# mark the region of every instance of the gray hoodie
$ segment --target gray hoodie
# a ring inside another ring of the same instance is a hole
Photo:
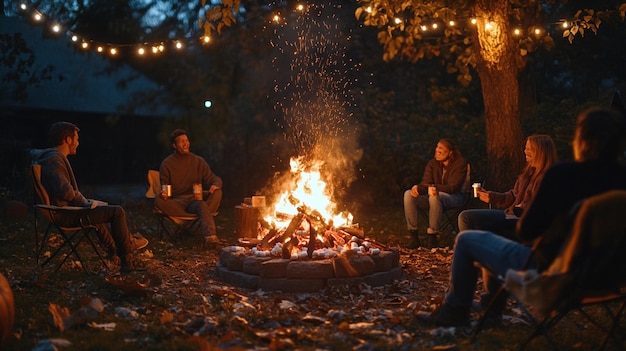
[[[37,164],[41,165],[41,172],[42,184],[49,194],[51,204],[58,206],[67,206],[90,207],[90,203],[79,190],[72,168],[67,158],[55,148],[50,148],[46,149],[32,149],[30,152],[33,164]]]

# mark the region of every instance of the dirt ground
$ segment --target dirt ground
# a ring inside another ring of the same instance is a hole
[[[109,260],[112,270],[87,274],[69,261],[56,274],[35,269],[32,214],[23,219],[1,219],[0,265],[13,290],[16,314],[12,337],[4,347],[8,350],[271,350],[502,350],[515,349],[529,331],[528,323],[518,305],[511,300],[505,312],[503,327],[482,331],[475,340],[471,338],[472,328],[438,328],[422,324],[414,318],[415,311],[430,308],[439,301],[447,285],[452,253],[450,248],[408,250],[403,247],[409,242],[402,230],[402,213],[396,208],[360,213],[366,234],[399,249],[404,277],[387,286],[371,287],[363,284],[328,288],[314,293],[293,293],[254,291],[225,284],[216,277],[217,249],[203,246],[201,237],[190,235],[174,240],[163,237],[149,208],[141,204],[126,204],[130,229],[143,233],[151,242],[140,256],[148,268],[148,272],[119,276],[117,263]],[[554,338],[563,349],[585,350],[598,345],[598,336],[594,329],[577,318],[564,321]],[[235,243],[232,213],[225,207],[216,218],[224,246]],[[548,344],[540,339],[528,349],[549,349]],[[92,258],[89,262],[98,268],[98,261]]]

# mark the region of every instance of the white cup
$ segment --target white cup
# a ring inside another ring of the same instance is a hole
[[[473,194],[474,198],[477,198],[478,196],[478,191],[481,187],[481,183],[474,183],[472,184],[473,190]]]

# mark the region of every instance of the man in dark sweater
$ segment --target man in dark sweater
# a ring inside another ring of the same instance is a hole
[[[614,189],[626,189],[626,171],[619,161],[623,148],[624,122],[615,114],[606,110],[594,109],[583,112],[578,117],[573,144],[574,162],[556,164],[546,171],[544,178],[532,202],[517,223],[517,233],[520,242],[507,239],[491,232],[478,230],[465,230],[456,237],[450,282],[443,303],[432,312],[417,312],[417,319],[438,325],[460,326],[469,324],[469,313],[473,298],[479,270],[474,263],[478,263],[494,276],[487,276],[485,284],[487,291],[481,302],[481,306],[486,306],[501,283],[493,277],[504,276],[508,269],[522,270],[531,252],[531,246],[535,240],[542,239],[527,268],[533,268],[541,272],[553,261],[569,232],[570,220],[569,212],[576,203],[583,199]],[[487,319],[492,323],[500,323],[501,313],[505,306],[506,294],[503,299],[495,302]]]
[[[201,228],[207,244],[218,242],[214,217],[222,200],[222,179],[213,172],[205,159],[190,152],[190,144],[186,131],[177,128],[171,135],[171,140],[174,152],[163,160],[160,167],[160,180],[162,185],[171,185],[171,196],[162,195],[155,200],[155,206],[165,213],[174,216],[183,216],[187,213],[196,214],[199,218]],[[201,189],[207,190],[197,198],[194,195],[194,188],[196,184],[201,184]]]
[[[120,205],[109,205],[105,202],[85,198],[79,190],[72,168],[67,158],[68,155],[75,155],[79,145],[78,126],[68,122],[57,122],[50,127],[49,136],[55,147],[47,149],[37,149],[31,150],[31,156],[34,163],[41,165],[41,172],[42,184],[48,193],[52,205],[59,206],[70,206],[83,207],[90,210],[87,214],[83,212],[69,213],[57,219],[64,226],[72,227],[79,226],[82,221],[97,226],[102,239],[110,253],[115,253],[121,258],[121,271],[125,273],[135,270],[143,270],[144,268],[134,255],[134,251],[147,245],[148,241],[140,235],[131,236],[127,226],[125,210]]]

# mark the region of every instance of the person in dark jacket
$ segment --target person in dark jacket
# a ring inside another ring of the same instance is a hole
[[[466,177],[467,169],[467,162],[451,140],[442,138],[437,144],[434,154],[434,158],[427,163],[421,182],[405,191],[403,199],[406,224],[411,240],[409,248],[417,248],[421,245],[418,233],[418,209],[428,209],[429,215],[429,224],[427,231],[429,246],[435,248],[438,244],[438,239],[440,220],[444,210],[463,205],[462,187]]]
[[[131,235],[127,226],[125,210],[120,205],[110,205],[105,202],[86,198],[80,191],[71,166],[67,156],[76,154],[79,145],[78,126],[68,122],[57,122],[52,125],[49,132],[50,141],[56,146],[52,148],[31,150],[31,156],[34,163],[41,165],[41,174],[42,184],[48,193],[52,205],[59,206],[71,206],[82,207],[91,209],[87,217],[82,213],[69,213],[58,219],[59,223],[65,226],[72,227],[80,226],[81,221],[97,226],[103,242],[111,254],[117,254],[121,261],[121,271],[125,273],[136,270],[146,269],[136,258],[133,252],[146,246],[149,242],[138,233]]]
[[[624,121],[610,110],[592,109],[583,112],[578,116],[573,143],[574,162],[557,163],[547,170],[534,198],[517,223],[517,240],[511,240],[492,232],[479,230],[465,230],[456,237],[450,280],[443,302],[433,312],[421,311],[415,314],[417,319],[436,325],[461,326],[469,324],[469,313],[476,287],[479,269],[476,264],[487,269],[493,276],[485,286],[487,292],[481,298],[490,300],[501,283],[496,277],[504,277],[508,269],[519,270],[526,268],[534,268],[540,272],[546,269],[558,253],[570,231],[571,209],[580,201],[594,195],[603,193],[613,189],[626,189],[626,168],[619,162],[623,149]],[[494,302],[487,319],[488,324],[501,323],[501,313],[505,306],[506,300]],[[533,255],[531,247],[538,240],[537,248]],[[482,306],[487,304],[481,301]]]

